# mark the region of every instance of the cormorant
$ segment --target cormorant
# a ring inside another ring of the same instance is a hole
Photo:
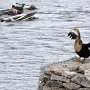
[[[75,51],[79,56],[80,57],[79,60],[83,60],[84,61],[86,57],[87,59],[90,55],[90,41],[88,44],[84,44],[81,39],[80,33],[78,29],[76,28],[72,28],[72,31],[68,33],[68,35],[70,38],[75,40],[74,47]]]

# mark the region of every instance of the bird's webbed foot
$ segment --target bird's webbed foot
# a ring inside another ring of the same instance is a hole
[[[83,63],[84,63],[85,59],[84,57],[80,57],[80,62]]]
[[[84,63],[85,59],[84,57],[75,57],[75,61],[82,63]]]

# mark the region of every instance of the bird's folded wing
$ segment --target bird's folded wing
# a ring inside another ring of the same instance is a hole
[[[86,44],[83,44],[83,46],[90,48],[90,43]]]

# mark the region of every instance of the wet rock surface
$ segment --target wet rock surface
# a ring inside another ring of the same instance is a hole
[[[90,90],[90,59],[86,59],[84,62],[84,63],[77,62],[74,57],[73,59],[58,63],[51,64],[46,66],[41,70],[41,74],[39,82],[38,90]]]

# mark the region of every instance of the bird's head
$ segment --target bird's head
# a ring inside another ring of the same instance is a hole
[[[77,40],[75,39],[80,38],[80,33],[78,29],[76,28],[71,28],[71,30],[68,34],[68,36],[72,39]]]

